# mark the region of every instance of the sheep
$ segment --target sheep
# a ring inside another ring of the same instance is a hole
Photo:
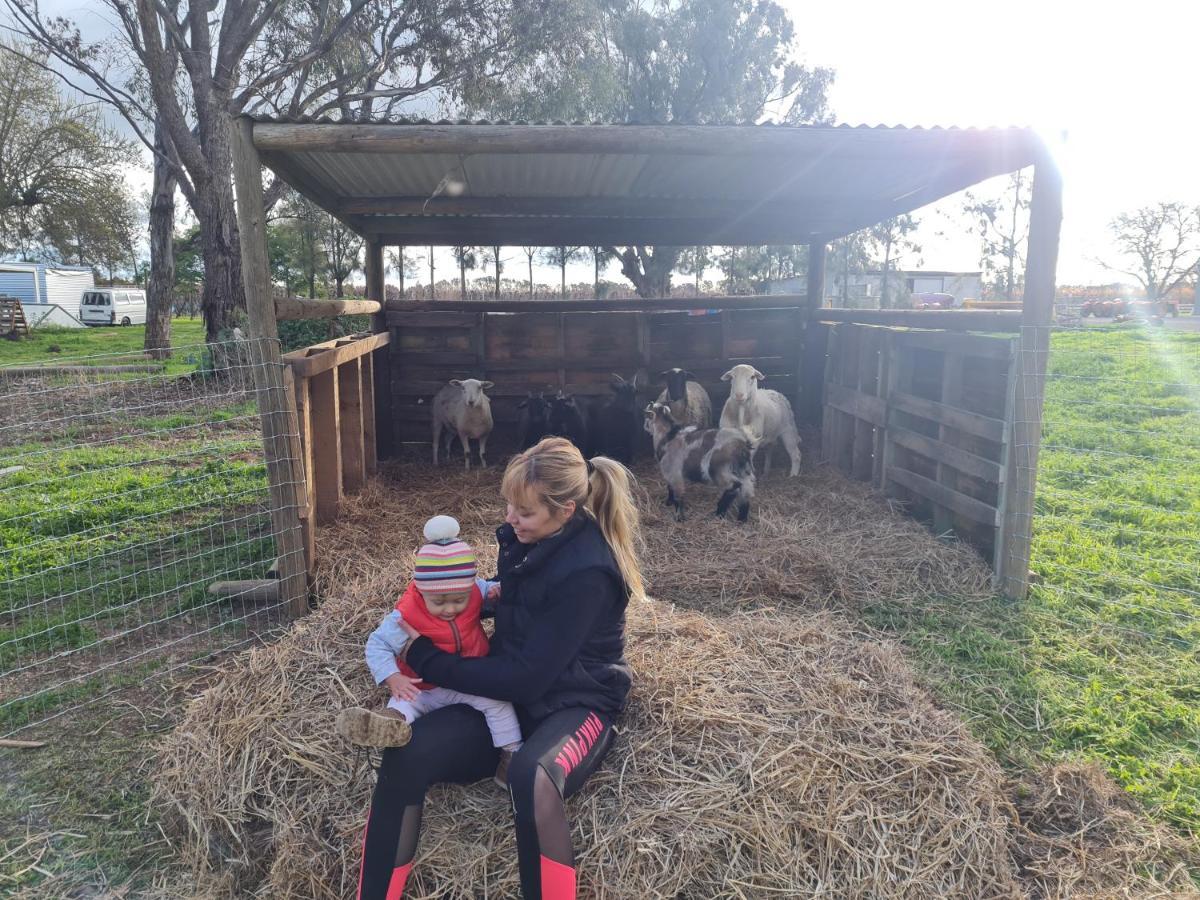
[[[549,433],[549,405],[541,392],[536,394],[529,392],[527,397],[517,404],[520,414],[519,428],[521,436],[521,450],[526,449],[536,444]]]
[[[683,493],[687,481],[712,483],[724,489],[715,511],[717,518],[723,517],[736,500],[738,522],[747,521],[755,486],[755,476],[753,466],[753,445],[744,433],[736,429],[700,429],[695,426],[679,424],[674,418],[668,405],[656,402],[645,407],[645,429],[652,437],[660,469],[668,485],[667,504],[674,506],[676,519],[682,521],[684,514]]]
[[[660,395],[657,402],[669,405],[675,420],[681,424],[709,428],[713,421],[711,400],[706,390],[696,382],[695,377],[692,373],[679,368],[673,368],[660,373],[659,378],[665,382],[667,387]]]
[[[591,433],[592,443],[588,455],[607,455],[627,465],[633,462],[635,445],[639,432],[639,412],[637,404],[638,375],[630,382],[614,372],[611,388],[613,396],[604,399],[591,413]]]
[[[731,393],[721,412],[720,428],[740,428],[753,443],[756,452],[765,446],[766,452],[763,474],[764,478],[769,474],[772,450],[776,441],[781,441],[788,453],[791,464],[790,476],[798,476],[801,461],[800,442],[791,405],[784,395],[774,390],[758,388],[758,382],[766,377],[752,366],[739,363],[721,376],[723,381],[731,381]]]
[[[565,437],[584,453],[589,447],[589,435],[587,411],[577,401],[574,395],[560,393],[550,403],[547,432],[551,435]]]
[[[477,440],[481,465],[487,467],[485,455],[487,440],[494,426],[489,399],[483,392],[494,387],[493,382],[473,379],[454,379],[440,389],[433,399],[432,426],[433,461],[435,466],[439,464],[439,445],[446,430],[446,456],[453,438],[456,434],[463,445],[465,468],[470,469],[470,439]]]

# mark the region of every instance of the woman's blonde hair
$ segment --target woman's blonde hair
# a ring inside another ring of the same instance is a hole
[[[632,493],[633,475],[619,462],[600,455],[587,462],[576,446],[564,438],[549,437],[514,457],[507,465],[500,491],[507,501],[531,497],[554,509],[563,509],[572,500],[578,508],[587,510],[596,520],[613,554],[621,574],[634,599],[643,599],[644,591],[638,552],[641,542],[639,514]]]

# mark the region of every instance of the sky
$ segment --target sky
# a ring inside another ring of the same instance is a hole
[[[796,27],[796,55],[807,64],[831,66],[836,70],[830,105],[839,122],[853,124],[990,126],[1021,125],[1037,128],[1054,151],[1064,176],[1064,217],[1058,274],[1061,285],[1121,280],[1096,262],[1100,258],[1115,261],[1106,225],[1115,215],[1163,200],[1200,204],[1200,118],[1193,99],[1200,80],[1200,1],[1141,0],[1137,4],[1067,0],[1007,0],[1002,4],[937,0],[826,2],[776,0],[789,11]],[[927,269],[978,270],[978,240],[964,233],[958,196],[919,212],[920,263]],[[109,27],[80,0],[45,0],[43,12],[80,18],[89,29]],[[520,248],[509,249],[507,268],[515,277],[525,270]],[[591,281],[590,262],[569,266],[569,280]],[[455,275],[448,251],[438,253],[438,278]],[[536,279],[556,284],[557,270],[537,267]],[[148,186],[149,172],[130,176],[141,190]],[[606,277],[622,280],[615,266]]]
[[[1200,80],[1200,4],[1190,0],[1141,0],[1137,3],[1009,0],[999,4],[974,1],[821,3],[779,0],[791,12],[803,61],[837,69],[830,104],[839,121],[851,124],[993,126],[1019,125],[1037,128],[1054,152],[1064,177],[1064,217],[1058,269],[1059,284],[1121,280],[1095,262],[1100,256],[1114,262],[1107,224],[1117,214],[1164,200],[1200,204],[1200,119],[1194,99]],[[927,269],[978,269],[977,241],[952,237],[959,226],[936,210],[921,213],[923,261]],[[940,207],[961,207],[961,198],[953,198]]]

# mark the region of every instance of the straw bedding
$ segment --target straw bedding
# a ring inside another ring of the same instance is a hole
[[[944,590],[981,594],[987,573],[964,551],[939,545],[850,485],[844,494],[802,479],[779,486],[784,499],[767,502],[749,529],[726,523],[660,521],[656,498],[643,500],[648,527],[646,565],[654,600],[630,607],[627,644],[636,684],[613,751],[583,793],[569,802],[584,896],[603,898],[682,898],[787,896],[996,898],[1057,895],[1065,884],[1134,888],[1135,852],[1097,882],[1088,880],[1088,854],[1072,853],[1047,810],[1054,804],[1026,789],[1029,823],[1021,823],[997,765],[954,716],[934,706],[894,646],[864,641],[844,618],[817,607],[860,604],[876,590],[901,599]],[[465,475],[403,465],[391,485],[375,485],[349,502],[339,522],[321,533],[323,604],[278,642],[231,659],[164,743],[155,774],[156,801],[208,894],[330,898],[353,897],[363,820],[374,778],[369,762],[333,734],[333,716],[344,705],[383,700],[362,662],[362,643],[409,574],[409,557],[423,519],[439,511],[456,513],[490,572],[495,550],[490,531],[501,516],[495,471]],[[440,786],[430,792],[410,897],[517,897],[515,849],[506,796],[486,781],[470,787]],[[750,572],[731,584],[730,553],[743,554]],[[822,524],[810,533],[803,520],[812,515]],[[685,606],[721,610],[718,617]]]

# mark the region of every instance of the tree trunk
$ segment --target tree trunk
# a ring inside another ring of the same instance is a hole
[[[467,299],[466,293],[465,270],[465,260],[460,256],[459,264],[460,272],[460,299],[464,301]]]
[[[435,270],[434,247],[430,246],[429,249],[430,286],[430,300],[436,299],[435,292]]]
[[[144,348],[155,360],[170,357],[170,337],[175,268],[173,237],[176,181],[172,168],[160,155],[154,157],[153,180],[149,216],[150,246],[150,275],[147,287],[147,308]],[[156,151],[165,154],[163,130],[156,126]]]
[[[232,158],[230,135],[231,120],[225,112],[225,104],[214,99],[215,110],[199,118],[202,142],[212,177],[208,184],[197,185],[200,203],[195,211],[200,229],[202,255],[205,274],[201,301],[206,330],[206,341],[214,342],[222,332],[229,332],[236,324],[236,310],[245,310],[245,293],[242,278],[240,248],[232,186]]]
[[[566,268],[565,251],[560,257],[561,283],[561,295],[562,299],[567,299],[566,284]]]
[[[622,274],[632,282],[640,298],[667,297],[670,293],[670,276],[679,255],[679,248],[663,247],[654,248],[653,254],[646,247],[627,247],[624,252],[618,253],[617,257],[621,262]]]
[[[600,267],[600,248],[593,247],[592,249],[594,264],[594,297],[598,299],[599,295]]]
[[[533,259],[532,255],[528,255],[528,274],[529,294],[529,298],[533,299],[534,295],[533,276]]]
[[[493,247],[495,271],[495,283],[494,298],[498,301],[500,297],[500,280],[501,272],[500,247]]]
[[[398,268],[399,296],[402,301],[404,299],[405,281],[405,248],[402,246],[398,248]]]

